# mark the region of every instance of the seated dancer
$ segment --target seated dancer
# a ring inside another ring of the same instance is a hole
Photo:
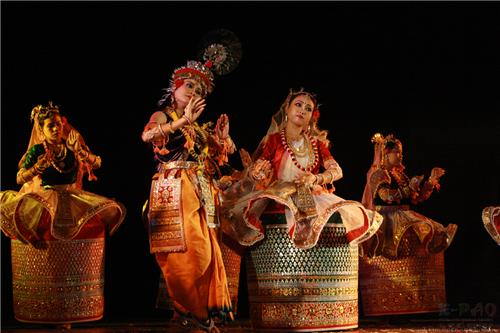
[[[61,115],[58,107],[49,102],[48,106],[37,105],[32,111],[31,117],[34,123],[28,149],[20,161],[17,182],[23,188],[18,192],[10,190],[0,192],[1,212],[1,229],[12,241],[14,312],[16,319],[26,322],[51,323],[69,325],[74,322],[97,320],[103,317],[104,303],[104,239],[106,226],[112,235],[124,219],[126,211],[121,203],[82,189],[82,178],[87,172],[90,180],[96,180],[92,170],[101,167],[101,158],[90,151],[82,137]]]
[[[367,175],[367,180],[362,201],[365,207],[376,210],[384,216],[384,222],[382,226],[371,240],[363,244],[364,255],[371,257],[381,255],[391,259],[396,259],[402,256],[399,245],[404,238],[410,233],[415,233],[425,249],[427,253],[438,253],[443,251],[450,245],[458,226],[450,223],[445,229],[441,224],[410,209],[410,204],[417,204],[428,199],[434,190],[440,188],[439,179],[446,172],[441,168],[437,167],[433,168],[428,179],[423,181],[424,176],[417,176],[409,178],[404,171],[406,167],[402,164],[403,152],[402,143],[392,135],[385,137],[378,133],[371,138],[375,148],[374,161]]]
[[[500,245],[500,206],[488,206],[483,209],[482,213],[482,217],[483,223],[485,228],[489,234],[498,245]]]
[[[242,178],[224,192],[222,206],[222,228],[224,232],[244,246],[251,246],[247,254],[247,277],[251,319],[254,330],[300,331],[339,330],[358,327],[358,244],[369,238],[381,224],[382,216],[364,208],[361,203],[343,199],[333,193],[333,182],[342,177],[342,170],[330,153],[326,132],[318,129],[317,124],[319,113],[317,100],[311,93],[301,90],[290,92],[277,114],[273,117],[271,127],[254,154],[252,161],[240,176]]]
[[[247,246],[253,245],[264,238],[264,230],[259,217],[267,209],[279,209],[285,214],[289,235],[295,246],[302,249],[307,249],[315,246],[325,224],[334,213],[339,212],[347,231],[347,239],[351,245],[356,245],[368,239],[379,227],[382,219],[380,215],[364,208],[360,202],[345,200],[332,193],[334,191],[333,182],[342,178],[342,170],[329,151],[329,142],[326,131],[318,129],[319,110],[316,98],[313,94],[301,90],[290,92],[280,109],[273,117],[271,126],[253,156],[253,163],[248,170],[248,176],[226,192],[226,198],[229,202],[233,192],[241,196],[234,208],[229,208],[228,216],[241,216],[241,220],[232,218],[234,223],[223,224],[224,230],[241,244]],[[246,186],[248,193],[243,194],[241,189]]]
[[[232,154],[236,148],[229,134],[229,117],[222,113],[214,128],[212,123],[199,124],[197,120],[204,110],[206,103],[205,98],[214,88],[214,74],[223,69],[227,72],[238,63],[230,55],[232,51],[223,44],[212,44],[204,52],[206,62],[188,61],[186,65],[174,70],[167,93],[159,102],[160,110],[153,113],[142,134],[143,141],[152,144],[159,171],[153,176],[147,216],[149,229],[150,251],[154,253],[165,280],[167,289],[175,310],[175,319],[186,329],[193,331],[219,332],[215,321],[232,318],[232,309],[227,279],[217,235],[218,219],[215,212],[218,201],[218,191],[215,180],[220,177],[220,167],[227,162],[228,154]],[[219,57],[220,53],[228,56]]]
[[[362,201],[365,206],[382,214],[384,218],[382,225],[375,235],[361,246],[362,255],[359,271],[360,276],[359,286],[365,316],[389,315],[434,312],[441,312],[446,301],[445,285],[444,252],[452,241],[457,229],[456,224],[450,224],[446,227],[427,217],[414,211],[410,207],[429,198],[434,189],[439,189],[439,180],[445,171],[437,167],[433,168],[429,178],[424,181],[424,176],[407,177],[403,163],[402,165],[403,149],[401,142],[391,134],[385,137],[378,133],[373,136],[372,141],[375,145],[374,161],[367,174],[367,181]]]

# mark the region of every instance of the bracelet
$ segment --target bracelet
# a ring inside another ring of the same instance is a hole
[[[27,181],[25,177],[24,177],[26,173],[30,172],[31,173],[30,171],[25,169],[21,169],[18,173],[18,176],[23,183],[26,183]]]
[[[191,125],[192,123],[190,119],[184,114],[182,117],[183,118],[187,121],[188,125]]]
[[[94,161],[92,164],[92,167],[95,168],[99,166],[100,164],[101,166],[101,160],[100,156],[95,156]]]
[[[322,174],[323,184],[329,184],[333,182],[333,176],[329,169],[327,170]]]
[[[41,174],[45,171],[45,169],[41,168],[36,164],[30,169],[25,171],[32,173],[33,176]],[[30,171],[33,170],[34,172]]]
[[[316,179],[315,184],[319,185],[323,185],[324,183],[324,179],[322,174],[318,174],[314,176],[316,177]],[[320,179],[321,177],[321,181]]]
[[[158,128],[160,132],[163,137],[166,137],[166,135],[163,130],[161,125],[163,124],[158,124]]]
[[[82,161],[86,161],[87,160],[89,156],[89,152],[85,151],[86,150],[81,149],[78,154],[80,158]]]
[[[438,182],[438,180],[434,179],[436,178],[430,177],[429,176],[428,181],[432,186],[436,186]]]
[[[168,126],[169,126],[168,128],[168,132],[171,134],[175,133],[174,132],[173,126],[173,122],[167,122]]]

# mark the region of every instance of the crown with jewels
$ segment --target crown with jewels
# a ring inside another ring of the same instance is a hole
[[[177,68],[173,71],[171,79],[171,87],[175,88],[175,82],[180,79],[192,78],[200,82],[204,90],[203,93],[207,94],[212,92],[214,87],[214,79],[216,75],[226,75],[236,68],[240,61],[242,52],[240,41],[234,33],[228,30],[222,29],[218,29],[210,32],[205,35],[198,48],[199,50],[198,57],[199,61],[195,60],[191,60],[187,61],[186,65]]]

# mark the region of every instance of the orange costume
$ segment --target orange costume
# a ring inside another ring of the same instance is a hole
[[[221,44],[211,44],[205,51],[205,63],[189,60],[186,65],[174,70],[170,88],[159,103],[160,111],[155,112],[146,126],[142,136],[143,141],[154,144],[155,159],[159,162],[157,172],[153,177],[147,214],[150,245],[150,252],[154,253],[166,283],[168,295],[171,299],[177,315],[181,317],[180,323],[186,328],[195,328],[210,332],[218,330],[214,326],[215,320],[223,320],[232,317],[232,309],[226,274],[217,237],[218,219],[217,215],[218,197],[217,179],[220,175],[219,167],[227,161],[227,155],[235,152],[235,146],[227,132],[223,131],[223,123],[228,121],[226,115],[221,116],[215,127],[210,123],[198,124],[193,115],[203,109],[201,100],[213,89],[213,72],[219,70],[222,62],[212,56],[232,51]],[[190,101],[188,105],[181,106],[183,96],[187,96]]]

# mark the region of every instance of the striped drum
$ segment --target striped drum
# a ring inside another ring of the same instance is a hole
[[[259,331],[327,331],[354,328],[358,326],[358,247],[349,247],[345,235],[346,231],[341,223],[327,223],[315,248],[306,250],[299,249],[294,246],[287,232],[286,224],[265,224],[266,237],[249,251],[246,259],[250,314],[253,326]]]
[[[11,245],[14,315],[16,319],[22,322],[45,323],[67,323],[91,321],[101,319],[104,311],[104,254],[105,242],[104,238],[70,240],[66,241],[47,241],[48,247],[44,249],[36,249],[17,240],[12,240]]]

